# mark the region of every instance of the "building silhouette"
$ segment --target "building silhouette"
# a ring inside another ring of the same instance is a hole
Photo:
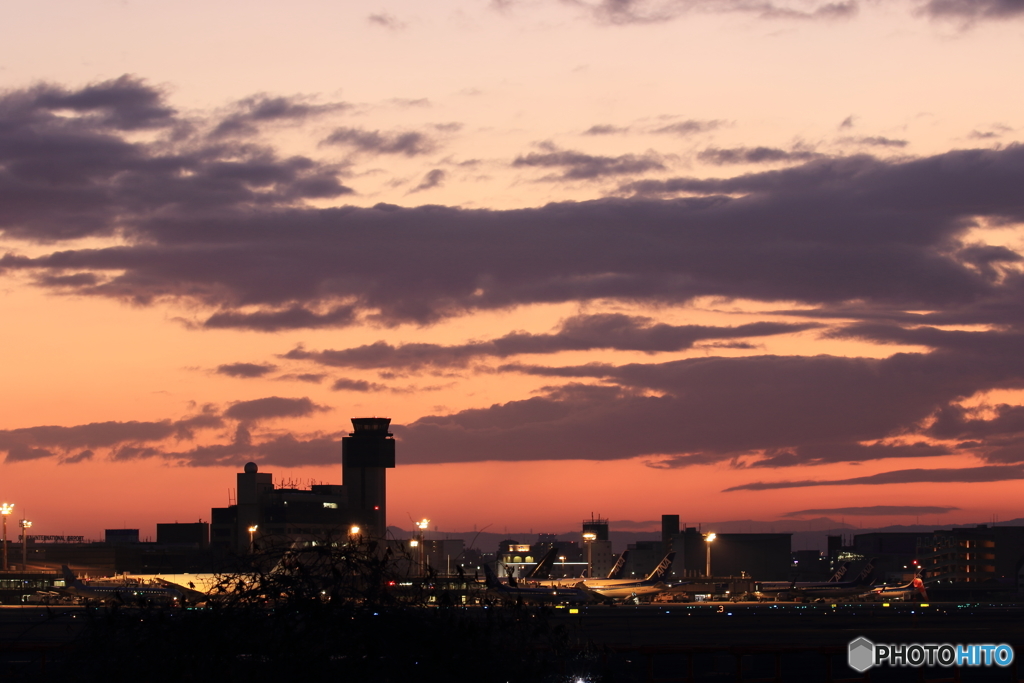
[[[307,488],[275,486],[272,473],[260,472],[257,464],[250,461],[236,477],[236,502],[225,508],[212,508],[210,547],[221,554],[246,554],[267,544],[283,545],[354,534],[370,538],[383,538],[386,534],[386,470],[395,467],[395,442],[389,428],[390,418],[352,418],[353,432],[342,440],[342,484],[315,484]]]

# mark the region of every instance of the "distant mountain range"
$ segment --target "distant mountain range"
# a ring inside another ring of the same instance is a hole
[[[792,550],[816,549],[824,551],[827,547],[827,536],[832,535],[841,535],[849,541],[854,535],[877,532],[896,532],[929,533],[935,530],[975,527],[982,523],[991,526],[1024,526],[1024,517],[994,523],[988,522],[936,525],[929,524],[895,525],[880,527],[862,527],[824,517],[814,519],[765,521],[743,520],[708,523],[700,524],[701,531],[713,531],[717,533],[792,533]],[[552,533],[548,531],[495,533],[490,531],[437,531],[427,532],[427,538],[463,538],[468,546],[475,547],[487,552],[494,552],[502,541],[509,539],[525,544],[535,544],[539,533]],[[614,552],[619,553],[632,543],[639,541],[661,540],[660,522],[635,522],[627,520],[620,522],[611,520],[609,534]],[[412,538],[415,532],[390,525],[389,530],[395,538]],[[558,540],[580,542],[580,530],[557,533]],[[649,530],[655,525],[660,530]]]

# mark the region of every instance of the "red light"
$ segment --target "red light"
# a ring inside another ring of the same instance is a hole
[[[381,508],[379,506],[375,505],[374,508],[375,511],[377,511]]]

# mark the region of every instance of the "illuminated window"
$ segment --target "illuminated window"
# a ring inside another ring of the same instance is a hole
[[[338,508],[338,504],[337,503],[329,502],[324,502],[323,505],[324,508],[336,509]]]

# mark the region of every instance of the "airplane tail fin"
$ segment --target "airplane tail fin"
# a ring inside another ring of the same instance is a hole
[[[927,592],[925,588],[923,580],[919,576],[914,578],[911,585],[922,597],[922,599],[926,601],[929,600]]]
[[[630,551],[626,548],[621,554],[612,568],[606,578],[611,580],[615,580],[620,578],[624,569]]]
[[[484,563],[485,583],[488,588],[496,588],[500,587],[500,583],[494,573],[491,569],[489,564]]]
[[[74,586],[78,584],[78,580],[74,573],[70,569],[68,565],[62,565],[62,572],[64,580],[67,585]]]
[[[526,577],[528,579],[547,579],[549,575],[558,551],[557,547],[552,547],[529,573]]]
[[[645,580],[649,582],[662,581],[669,575],[675,554],[674,551],[667,554],[659,564],[655,568]]]
[[[856,581],[856,585],[865,585],[869,586],[874,584],[874,575],[875,569],[874,565],[878,558],[871,558],[862,570]]]
[[[845,574],[849,567],[851,563],[846,561],[827,582],[840,582],[842,578]]]

